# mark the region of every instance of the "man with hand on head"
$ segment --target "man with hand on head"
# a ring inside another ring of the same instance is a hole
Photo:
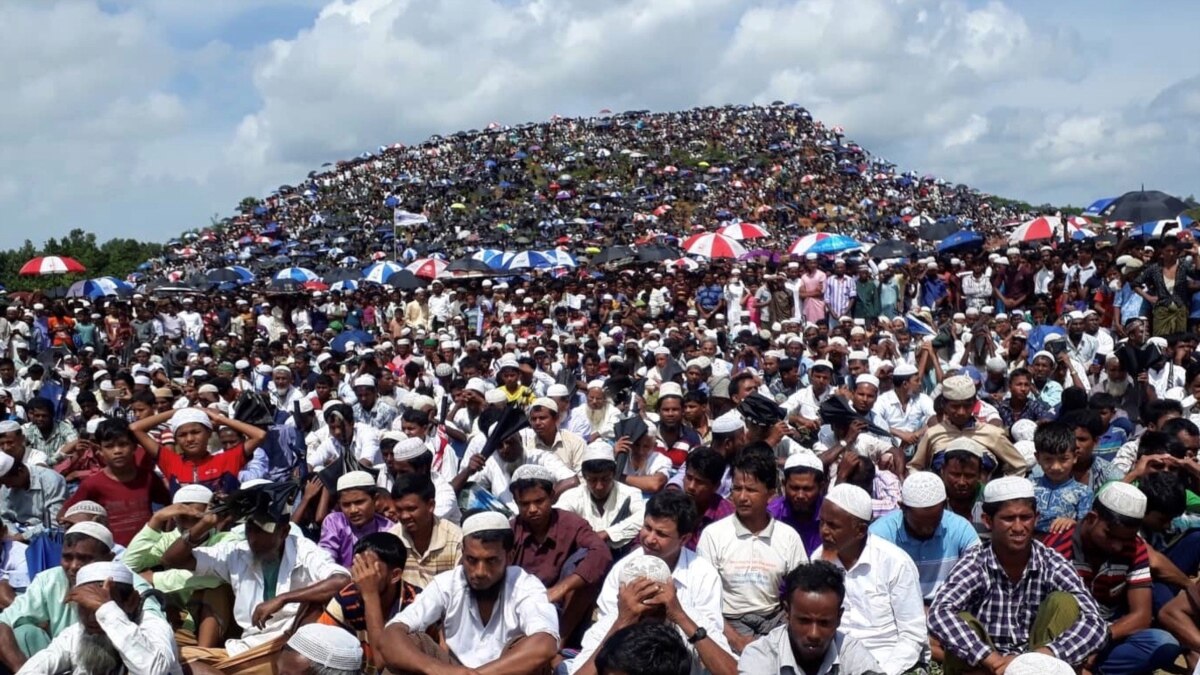
[[[87,564],[79,569],[72,589],[64,599],[78,608],[79,621],[61,633],[43,650],[34,655],[17,671],[18,675],[53,675],[64,672],[87,673],[103,673],[124,672],[130,675],[182,674],[176,655],[176,644],[171,626],[158,614],[142,611],[143,598],[135,589],[133,573],[122,563],[100,561]]]

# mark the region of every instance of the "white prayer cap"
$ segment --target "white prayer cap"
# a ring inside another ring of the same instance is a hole
[[[143,375],[139,375],[134,378],[134,383],[137,385],[144,385],[148,386],[152,384],[152,380],[147,376]]]
[[[477,533],[492,531],[511,531],[511,525],[507,517],[496,511],[483,511],[470,516],[463,521],[461,529],[464,538]]]
[[[1071,665],[1053,656],[1037,652],[1028,652],[1017,656],[1009,663],[1005,671],[1006,675],[1074,675],[1075,671]]]
[[[582,455],[581,462],[585,462],[595,460],[600,460],[615,461],[615,457],[613,447],[608,443],[601,440],[597,440],[587,445]]]
[[[873,386],[878,390],[880,386],[879,379],[873,375],[865,374],[856,376],[854,381],[856,389],[859,385],[868,384]]]
[[[80,568],[76,575],[75,587],[90,583],[103,583],[110,579],[115,583],[134,585],[133,572],[123,563],[116,561],[100,561],[87,564]]]
[[[973,399],[976,395],[976,391],[974,383],[971,378],[965,375],[956,375],[945,379],[942,384],[942,396],[948,401],[964,401]]]
[[[1001,373],[1007,370],[1007,365],[1003,357],[998,356],[994,356],[987,359],[985,364],[987,371]]]
[[[208,488],[199,484],[189,484],[180,487],[173,496],[172,504],[208,504],[211,500],[213,496],[213,492]]]
[[[604,389],[605,385],[604,381],[599,379],[588,381],[587,385],[587,389]]]
[[[868,352],[859,350],[850,352],[848,356],[848,360],[855,360],[868,361],[870,356]]]
[[[219,389],[215,385],[211,384],[203,384],[197,391],[201,394],[219,394]]]
[[[557,402],[548,397],[540,397],[534,399],[530,405],[529,410],[531,412],[536,408],[543,408],[549,411],[554,415],[557,416],[559,410]]]
[[[498,404],[507,402],[507,395],[502,388],[492,388],[485,395],[486,402],[490,404]]]
[[[961,436],[951,441],[945,448],[944,452],[959,451],[964,451],[981,458],[985,455],[986,449],[983,445],[969,437],[965,436]]]
[[[353,388],[364,387],[372,388],[376,386],[376,382],[374,377],[368,374],[363,374],[354,379],[353,384]]]
[[[66,535],[77,534],[82,534],[97,540],[104,544],[109,551],[113,546],[113,537],[110,530],[102,524],[92,521],[85,521],[74,525],[66,531]]]
[[[339,627],[315,623],[311,623],[302,626],[288,639],[287,646],[314,664],[318,664],[332,670],[348,672],[358,672],[362,670],[363,662],[363,649],[357,636]]]
[[[812,363],[810,370],[818,368],[823,368],[827,369],[832,370],[833,368],[832,362],[827,359],[818,359]]]
[[[1147,499],[1144,493],[1138,488],[1129,483],[1114,481],[1102,487],[1097,496],[1097,500],[1115,514],[1128,518],[1140,520],[1144,518],[1147,505]]]
[[[660,583],[671,581],[671,571],[663,559],[647,554],[636,557],[630,558],[621,569],[618,579],[619,587],[641,579],[646,579]]]
[[[169,425],[173,433],[177,432],[179,429],[185,425],[194,423],[199,424],[211,430],[213,425],[211,420],[203,410],[195,408],[183,408],[176,411],[169,420]]]
[[[820,459],[815,453],[807,451],[801,451],[791,454],[786,460],[784,466],[784,473],[794,469],[809,469],[814,470],[824,475],[825,471],[824,465]]]
[[[514,471],[511,479],[513,483],[519,480],[534,480],[547,481],[553,484],[556,482],[554,475],[549,469],[539,464],[523,464]]]
[[[659,400],[670,397],[683,398],[683,393],[682,388],[678,383],[672,382],[665,382],[661,384],[659,392]]]
[[[375,479],[367,471],[351,471],[339,477],[336,484],[336,491],[340,492],[353,489],[373,489],[375,486]]]
[[[570,396],[570,393],[566,386],[562,384],[553,384],[548,387],[546,391],[546,395],[551,398],[565,398]]]
[[[392,451],[393,460],[399,462],[412,460],[430,451],[423,439],[412,437],[408,437],[397,442]]]
[[[921,471],[914,471],[904,480],[902,488],[901,502],[906,506],[914,508],[924,508],[938,505],[946,501],[947,496],[943,480],[937,475],[931,472]]]
[[[106,509],[98,503],[90,500],[82,500],[69,507],[62,516],[62,519],[67,519],[75,515],[82,514],[101,516],[107,518],[108,514]]]
[[[838,506],[852,516],[868,522],[872,520],[872,503],[871,496],[864,490],[858,486],[847,483],[839,483],[828,490],[826,500]]]
[[[654,356],[663,355],[670,356],[670,349],[664,346],[660,346],[653,349]]]
[[[722,434],[735,432],[745,427],[745,422],[741,415],[735,410],[731,410],[713,420],[712,425],[712,432]]]
[[[236,370],[244,370],[250,367],[250,363],[245,359],[239,359],[234,365]]]
[[[1014,439],[1018,441],[1032,441],[1037,428],[1037,423],[1032,420],[1023,419],[1016,422],[1012,425],[1010,432]]]
[[[481,378],[476,377],[470,379],[466,384],[465,389],[476,392],[481,395],[486,396],[489,388],[487,383]]]
[[[985,486],[983,498],[984,503],[996,503],[1019,499],[1034,499],[1034,487],[1032,482],[1025,478],[1016,476],[1006,476],[989,481]]]
[[[916,367],[906,362],[902,362],[896,365],[893,370],[893,377],[910,377],[917,374],[918,371]]]

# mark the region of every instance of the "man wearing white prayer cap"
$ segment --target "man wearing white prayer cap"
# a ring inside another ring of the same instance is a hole
[[[389,403],[381,399],[375,378],[367,373],[353,379],[353,384],[356,400],[352,407],[356,422],[367,424],[377,430],[385,431],[391,428],[398,415],[398,410]]]
[[[67,496],[66,480],[55,471],[42,464],[29,464],[35,453],[24,448],[22,432],[16,422],[3,420],[0,424],[0,482],[0,504],[4,507],[3,519],[9,536],[19,541],[27,542],[45,530],[46,526],[57,522],[60,510]]]
[[[323,675],[358,675],[363,672],[363,648],[358,638],[347,630],[339,626],[311,623],[300,627],[288,640],[276,661],[276,675],[308,675],[312,673]]]
[[[645,502],[640,490],[615,479],[616,463],[612,445],[605,441],[594,441],[585,448],[580,467],[582,483],[563,492],[555,504],[555,508],[571,512],[585,519],[596,533],[614,550],[622,549],[635,539],[642,526]]]
[[[25,662],[19,673],[101,673],[124,672],[133,675],[182,674],[176,655],[177,651],[173,629],[159,614],[142,611],[143,599],[134,586],[134,574],[122,564],[111,562],[91,562],[78,571],[75,584],[64,600],[78,608],[79,621],[57,635],[49,645]]]
[[[871,495],[858,486],[839,482],[828,490],[820,511],[822,547],[814,553],[814,559],[828,560],[846,571],[846,593],[841,628],[846,634],[861,642],[886,673],[900,675],[918,664],[928,642],[917,568],[909,555],[890,542],[871,534],[868,528],[873,512]]]
[[[520,431],[522,442],[526,450],[538,450],[555,454],[570,469],[578,474],[587,442],[578,434],[561,428],[559,423],[560,405],[556,400],[548,397],[538,397],[533,400],[528,410],[529,427]]]
[[[600,439],[612,441],[614,429],[617,421],[620,417],[620,411],[607,396],[604,382],[598,379],[587,382],[585,405],[576,407],[571,414],[572,418],[567,425],[572,429],[586,428],[586,434],[580,434],[587,443]]]
[[[1165,630],[1151,627],[1154,618],[1177,592],[1175,586],[1152,584],[1148,547],[1140,535],[1148,499],[1141,489],[1129,483],[1112,480],[1100,489],[1088,514],[1080,522],[1064,531],[1048,535],[1042,542],[1063,556],[1079,573],[1084,585],[1095,599],[1104,618],[1110,622],[1109,646],[1096,657],[1094,673],[1128,673],[1153,672],[1170,667],[1182,652],[1178,641]]]
[[[768,503],[768,511],[773,518],[790,526],[800,535],[806,552],[810,557],[821,544],[819,514],[828,484],[826,468],[819,457],[810,451],[801,451],[790,455],[784,462],[782,491]]]
[[[922,595],[926,603],[931,602],[935,594],[963,553],[971,547],[979,545],[980,539],[971,523],[948,509],[946,488],[941,477],[931,472],[915,471],[909,474],[903,483],[901,497],[901,510],[888,513],[870,525],[870,532],[894,544],[908,554],[916,564],[919,573]]]
[[[1109,625],[1072,564],[1034,537],[1036,506],[1033,482],[1021,477],[1007,476],[991,480],[984,488],[983,518],[991,533],[991,542],[968,550],[951,572],[930,607],[928,620],[931,633],[940,641],[945,651],[944,672],[955,675],[982,669],[992,673],[1010,663],[1016,655],[1033,651],[1048,652],[1077,667],[1107,645]]]
[[[231,493],[237,486],[237,477],[256,450],[267,438],[267,430],[227,417],[214,410],[188,407],[158,413],[132,423],[129,428],[138,443],[155,461],[169,487],[174,488],[184,484],[199,483],[213,487],[219,485]],[[210,453],[209,442],[216,427],[228,427],[239,433],[244,440],[240,444],[217,455]],[[168,423],[174,436],[174,451],[164,449],[149,433],[162,423]]]
[[[416,600],[388,622],[384,639],[379,646],[383,659],[391,670],[409,672],[438,672],[448,664],[459,664],[470,669],[480,669],[490,666],[505,672],[544,673],[558,650],[559,634],[557,609],[549,601],[542,582],[519,567],[507,565],[514,546],[512,529],[507,517],[494,511],[483,511],[466,518],[463,523],[463,560],[461,566],[440,574],[418,595]],[[428,627],[440,622],[444,629],[445,649],[434,642],[425,632]]]
[[[910,469],[927,470],[937,466],[937,457],[956,439],[964,437],[970,438],[983,446],[994,461],[998,462],[1005,475],[1014,476],[1023,476],[1028,467],[1028,462],[1012,442],[1006,429],[994,424],[980,422],[975,416],[977,401],[975,384],[967,375],[955,375],[942,380],[940,397],[943,403],[942,421],[930,427],[920,441],[916,451],[908,464]]]

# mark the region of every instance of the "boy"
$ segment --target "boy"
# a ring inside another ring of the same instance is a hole
[[[1041,425],[1035,434],[1036,458],[1042,474],[1033,478],[1037,508],[1037,519],[1034,532],[1040,535],[1065,531],[1083,518],[1091,509],[1093,494],[1090,488],[1074,479],[1073,473],[1077,459],[1075,449],[1075,435],[1071,426],[1063,421],[1058,420]]]
[[[359,539],[369,534],[388,531],[394,524],[376,511],[375,490],[375,479],[366,471],[351,471],[338,478],[336,496],[338,511],[329,514],[323,521],[319,546],[330,553],[336,563],[349,569],[353,563],[354,549]]]
[[[1105,483],[1121,479],[1121,473],[1107,460],[1096,456],[1096,448],[1106,429],[1102,416],[1099,412],[1091,410],[1078,410],[1064,415],[1061,419],[1072,427],[1075,441],[1076,460],[1071,476],[1077,481],[1087,486],[1095,495]]]
[[[127,422],[109,418],[98,425],[95,437],[105,464],[102,470],[84,479],[77,490],[64,505],[64,513],[73,505],[86,499],[102,506],[109,515],[108,526],[117,545],[126,546],[152,514],[152,504],[170,504],[171,496],[162,481],[154,472],[154,463],[148,454],[138,448]]]

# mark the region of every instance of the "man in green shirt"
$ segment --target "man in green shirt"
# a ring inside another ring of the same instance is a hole
[[[871,277],[871,271],[867,263],[862,263],[857,267],[856,294],[852,314],[854,318],[859,318],[870,321],[880,316],[881,310],[879,283]]]
[[[104,526],[94,522],[81,522],[70,528],[64,538],[60,566],[42,571],[32,580],[25,593],[17,597],[11,605],[0,614],[0,663],[15,673],[19,670],[28,657],[48,646],[55,637],[79,620],[76,605],[66,602],[67,593],[74,587],[76,574],[84,565],[99,561],[111,561],[113,542],[111,532]],[[165,619],[162,608],[155,598],[145,598],[143,609]],[[135,577],[135,589],[142,594],[152,589],[141,577]]]

